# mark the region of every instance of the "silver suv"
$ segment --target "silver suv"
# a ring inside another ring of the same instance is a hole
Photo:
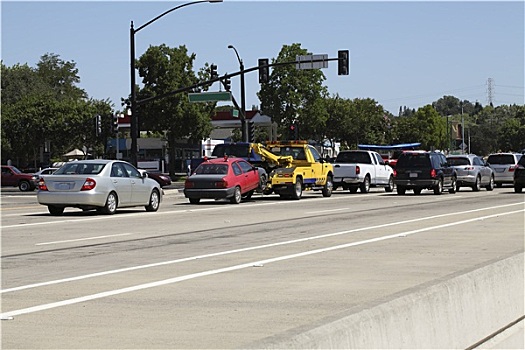
[[[522,155],[515,153],[493,153],[495,154],[490,154],[487,160],[487,164],[493,169],[495,178],[495,183],[497,187],[500,187],[504,184],[513,184],[513,179],[514,171]]]
[[[456,191],[459,191],[460,187],[471,187],[473,191],[479,191],[483,187],[490,191],[494,189],[495,181],[493,171],[483,160],[482,158],[474,154],[465,154],[463,155],[449,155],[447,158],[447,162],[456,169],[457,178],[456,187]]]

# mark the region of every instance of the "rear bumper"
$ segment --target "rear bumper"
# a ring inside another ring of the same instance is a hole
[[[399,187],[404,187],[408,189],[419,188],[430,188],[435,187],[438,183],[438,179],[429,179],[421,180],[407,179],[409,180],[401,179],[394,179],[394,184]]]
[[[360,178],[356,177],[334,177],[333,179],[333,183],[334,185],[351,184],[359,184],[363,181]]]
[[[457,178],[457,185],[464,186],[464,185],[471,186],[475,184],[476,182],[477,175],[473,175],[475,174],[471,175],[458,175]]]
[[[225,189],[184,189],[184,194],[186,198],[207,199],[221,199],[233,197],[235,192],[235,187]]]
[[[107,198],[107,194],[94,192],[90,191],[76,192],[67,193],[69,192],[59,192],[39,191],[37,194],[37,199],[39,204],[46,205],[57,205],[66,207],[87,206],[94,206],[101,207],[105,206]]]

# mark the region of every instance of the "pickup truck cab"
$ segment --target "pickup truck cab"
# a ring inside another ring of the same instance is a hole
[[[392,192],[394,187],[394,172],[391,166],[385,163],[380,154],[374,151],[364,150],[348,150],[346,151],[341,151],[337,156],[333,164],[334,172],[334,176],[333,180],[334,190],[341,186],[344,190],[348,190],[352,193],[356,193],[358,189],[363,193],[368,193],[371,187],[384,187],[386,192]]]
[[[36,188],[33,178],[32,174],[28,174],[24,173],[17,168],[13,166],[5,165],[1,165],[1,186],[5,186],[18,187],[22,192],[28,191],[32,191]]]

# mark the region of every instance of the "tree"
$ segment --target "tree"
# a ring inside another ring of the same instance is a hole
[[[288,130],[292,124],[299,126],[300,133],[299,138],[304,139],[313,138],[319,140],[324,138],[324,131],[328,115],[322,99],[328,96],[327,89],[322,84],[325,79],[324,75],[319,69],[307,70],[296,69],[295,63],[273,67],[268,83],[262,84],[258,96],[261,102],[261,108],[263,112],[271,117],[273,122],[277,122],[281,135],[288,135]],[[309,54],[306,49],[302,49],[300,44],[296,43],[291,45],[284,45],[276,59],[272,59],[272,64],[290,62],[295,62],[296,56]]]
[[[82,89],[75,86],[80,82],[80,78],[78,75],[78,70],[74,61],[64,61],[57,54],[49,53],[42,56],[41,57],[37,65],[37,73],[49,89],[54,92],[56,98],[59,99],[64,99],[63,98],[76,100],[78,99],[87,98],[86,92]]]
[[[96,114],[107,115],[111,114],[110,101],[87,100],[85,91],[76,86],[80,81],[75,63],[62,61],[57,54],[47,54],[42,56],[35,69],[25,65],[16,64],[12,67],[7,67],[2,64],[2,162],[12,158],[20,167],[28,166],[37,167],[41,162],[41,152],[46,144],[51,144],[51,156],[58,160],[61,155],[72,148],[88,147],[98,154],[102,154],[105,143],[105,138],[96,138],[94,118]]]
[[[421,147],[424,149],[444,149],[447,145],[446,119],[440,116],[437,112],[431,105],[428,105],[418,109],[414,115],[410,117],[404,117],[396,118],[395,122],[396,136],[398,141],[402,143],[421,142]]]
[[[460,101],[457,97],[451,96],[445,96],[432,103],[432,105],[439,114],[443,116],[459,114],[466,114],[471,115],[476,112],[476,107],[472,103],[467,100]]]
[[[197,142],[208,137],[212,129],[210,118],[216,103],[190,103],[187,93],[180,93],[140,105],[138,110],[140,130],[148,130],[162,132],[166,132],[168,143],[170,159],[170,174],[175,173],[175,147],[179,139],[187,138],[192,142]],[[186,47],[171,48],[163,44],[159,46],[151,46],[138,60],[136,66],[142,79],[143,88],[138,89],[138,100],[161,95],[186,87],[190,86],[209,79],[209,74],[207,66],[201,69],[197,76],[193,69],[193,63],[196,58],[195,54],[188,55]]]

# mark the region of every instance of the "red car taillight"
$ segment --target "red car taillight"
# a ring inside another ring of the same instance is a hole
[[[228,182],[224,179],[221,181],[219,181],[215,182],[215,188],[228,188]]]
[[[47,185],[46,185],[44,180],[42,177],[39,181],[38,186],[39,190],[44,191],[48,191]]]
[[[513,172],[517,166],[515,165],[511,165],[508,170],[509,172]]]
[[[95,180],[91,178],[87,178],[81,189],[81,191],[86,191],[94,189],[96,185],[96,181]]]
[[[396,177],[397,177],[397,170],[394,169],[393,172],[393,176]]]
[[[360,167],[358,166],[356,166],[356,175],[360,174]]]
[[[430,176],[433,178],[435,178],[437,175],[435,168],[434,170],[433,168],[430,172]]]
[[[194,188],[194,182],[186,180],[185,183],[185,188]]]

